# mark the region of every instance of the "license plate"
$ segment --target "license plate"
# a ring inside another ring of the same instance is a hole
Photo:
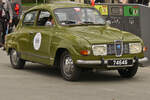
[[[111,66],[123,66],[132,65],[133,64],[133,60],[129,59],[131,60],[127,59],[120,59],[118,60],[108,60],[108,65]]]

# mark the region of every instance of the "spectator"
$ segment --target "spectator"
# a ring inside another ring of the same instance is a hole
[[[142,4],[148,6],[149,0],[129,0],[129,3],[135,3]]]
[[[1,9],[0,13],[1,11],[0,22],[0,27],[1,39],[0,43],[1,41],[0,46],[1,48],[3,46],[5,42],[5,38],[7,27],[8,24],[11,23],[12,23],[12,16],[13,16],[10,2],[7,0],[0,0]]]
[[[13,17],[13,18],[11,26],[13,29],[14,25],[16,27],[19,22],[21,14],[22,14],[22,7],[20,3],[16,2],[13,0],[12,0],[11,7],[12,5]]]
[[[120,3],[124,4],[128,3],[128,0],[119,0]]]
[[[138,3],[141,4],[148,6],[149,0],[138,0]]]
[[[5,9],[7,14],[6,15],[6,19],[10,22],[8,23],[12,23],[13,15],[11,4],[8,0],[2,0],[4,4],[4,9]]]
[[[95,0],[95,3],[105,3],[105,0]]]
[[[128,3],[137,3],[137,0],[128,0]]]
[[[3,33],[3,23],[4,19],[3,14],[4,16],[3,12],[4,13],[3,3],[2,0],[0,0],[0,47],[4,46],[3,45],[3,41],[2,37]]]

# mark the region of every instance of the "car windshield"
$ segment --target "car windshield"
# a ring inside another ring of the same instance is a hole
[[[57,18],[57,21],[62,25],[84,25],[89,24],[87,25],[92,24],[90,25],[97,24],[95,25],[100,24],[105,24],[105,21],[100,14],[95,8],[83,8],[76,7],[72,8],[59,8],[54,10],[54,12]]]

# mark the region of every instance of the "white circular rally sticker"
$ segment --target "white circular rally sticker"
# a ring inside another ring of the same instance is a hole
[[[35,50],[39,50],[40,49],[41,41],[42,38],[41,33],[36,33],[35,37],[34,35],[33,45]]]

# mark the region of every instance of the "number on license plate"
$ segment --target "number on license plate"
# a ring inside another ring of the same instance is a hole
[[[127,65],[128,63],[128,61],[126,60],[113,60],[114,65]]]
[[[108,65],[113,66],[119,66],[128,65],[132,65],[133,61],[131,60],[125,59],[122,59],[118,60],[108,60]]]

